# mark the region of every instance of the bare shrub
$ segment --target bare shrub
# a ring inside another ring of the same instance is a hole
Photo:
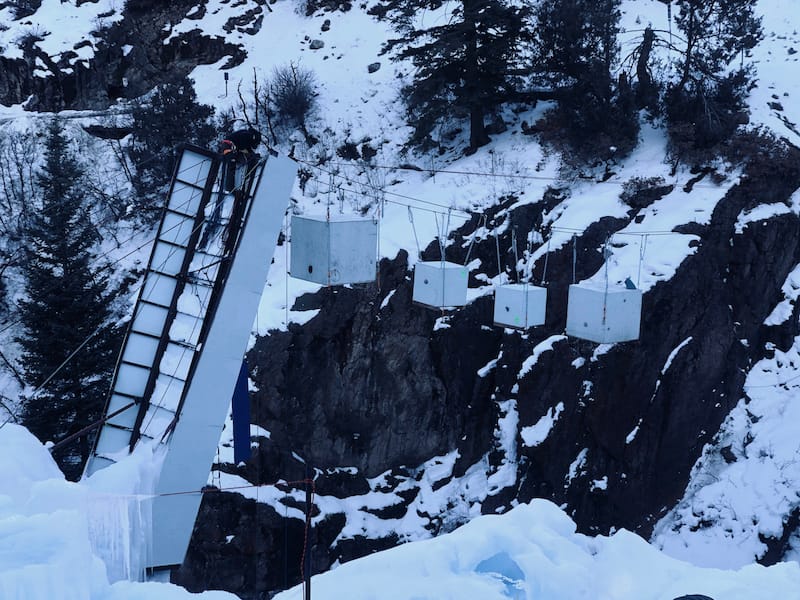
[[[21,133],[9,132],[0,133],[0,231],[6,240],[16,240],[19,236],[19,227],[29,207],[31,197],[36,193],[35,172],[41,152],[39,139],[35,131],[29,130]]]
[[[316,77],[312,71],[292,62],[286,65],[274,68],[269,87],[271,104],[278,123],[293,128],[304,129],[307,119],[312,112],[316,105]]]

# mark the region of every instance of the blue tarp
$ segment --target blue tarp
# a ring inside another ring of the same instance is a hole
[[[234,443],[234,462],[237,464],[248,460],[251,456],[250,435],[250,405],[248,389],[248,371],[247,360],[243,361],[233,395],[232,404],[233,437]]]

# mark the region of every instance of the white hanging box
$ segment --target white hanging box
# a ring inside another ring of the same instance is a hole
[[[524,284],[508,284],[497,287],[495,291],[494,308],[494,323],[499,326],[523,329],[544,324],[545,316],[547,292],[546,288]]]
[[[640,331],[642,295],[641,290],[615,286],[608,287],[582,283],[570,285],[569,292],[566,332],[568,335],[599,343],[611,343],[638,340]]]
[[[415,264],[413,287],[413,301],[434,308],[460,307],[466,304],[468,278],[469,269],[465,266],[445,261],[422,261]]]
[[[293,215],[291,226],[291,248],[290,273],[292,277],[324,285],[338,285],[373,282],[376,277],[377,238],[378,236],[377,221],[371,218],[337,215],[329,218]]]

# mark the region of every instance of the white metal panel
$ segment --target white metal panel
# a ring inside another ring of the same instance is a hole
[[[331,219],[329,231],[330,237],[330,283],[334,285],[364,283],[374,282],[376,275],[377,237],[377,221],[372,218]]]
[[[133,400],[132,398],[116,394],[112,394],[110,399],[107,413],[112,414],[129,405]],[[116,423],[124,423],[129,419],[132,426],[135,417],[136,409],[132,407],[113,418]]]
[[[136,331],[160,337],[168,314],[167,308],[146,303],[143,303],[138,305],[137,313],[134,317],[134,327]]]
[[[432,307],[441,308],[465,306],[466,300],[469,269],[465,266],[445,261],[422,261],[415,264],[413,283],[413,301]]]
[[[495,324],[509,327],[525,329],[531,327],[541,325],[545,322],[545,316],[547,293],[546,288],[523,283],[524,284],[509,284],[500,286],[495,290],[494,311],[494,320]]]
[[[119,365],[117,376],[117,384],[114,391],[136,397],[141,397],[144,393],[150,369],[123,363]]]
[[[103,428],[102,433],[97,442],[95,451],[98,456],[107,455],[113,455],[121,451],[127,451],[130,443],[131,435],[130,430],[120,429],[108,426]],[[93,473],[100,468],[108,465],[104,463],[100,465],[93,465],[94,468],[89,474]]]
[[[181,181],[193,184],[202,188],[208,177],[211,165],[208,156],[198,153],[190,149],[185,149],[182,154],[176,178]]]
[[[202,327],[202,319],[205,316],[198,317],[182,314],[177,314],[169,330],[169,336],[171,340],[181,342],[192,345],[196,345],[199,341],[199,337]]]
[[[147,277],[142,292],[142,299],[165,306],[169,306],[174,293],[177,282],[176,278],[150,272]]]
[[[158,340],[152,337],[139,334],[135,332],[131,332],[126,340],[124,352],[122,357],[122,361],[135,363],[143,365],[152,366],[158,344]]]
[[[197,212],[211,181],[210,176],[218,164],[213,154],[186,148],[182,154],[167,204],[168,208],[159,230],[159,238],[153,247],[144,283],[125,343],[121,364],[114,379],[114,385],[106,414],[112,414],[125,407],[122,413],[111,418],[100,430],[96,447],[86,467],[87,474],[92,474],[128,451],[142,404],[132,404],[133,400],[149,401],[151,398],[142,398],[149,378],[156,365],[159,343],[165,328],[178,283],[176,276],[182,267],[186,254],[185,245],[189,243]],[[163,269],[171,275],[162,275],[154,271]],[[169,393],[173,408],[178,404]],[[183,381],[179,381],[178,388],[182,388]]]
[[[152,403],[147,410],[141,426],[141,434],[155,439],[160,440],[174,420],[175,416],[175,412],[164,407]]]
[[[636,289],[631,290],[620,286],[612,286],[607,289],[583,284],[574,284],[569,286],[569,294],[566,331],[568,335],[600,343],[624,342],[638,339],[640,331],[642,292]]]
[[[179,215],[168,211],[164,216],[162,223],[162,228],[160,234],[160,239],[178,245],[187,246],[194,227],[194,217]]]
[[[291,220],[290,273],[292,277],[327,286],[329,280],[330,248],[329,230],[328,223],[323,219],[304,217],[294,215]]]
[[[173,190],[168,201],[168,206],[170,210],[191,216],[196,215],[202,198],[202,188],[187,185],[176,181]]]
[[[176,413],[183,390],[183,382],[163,374],[161,374],[157,377],[153,393],[151,396],[151,402],[170,410]]]
[[[176,276],[181,272],[183,261],[186,253],[184,248],[175,246],[158,241],[155,245],[152,258],[151,267],[154,270],[164,274]]]
[[[97,463],[95,459],[101,455],[117,453],[121,450],[127,450],[130,441],[131,433],[137,415],[137,405],[129,406],[133,399],[115,394],[110,399],[107,414],[113,414],[126,407],[127,409],[108,420],[108,424],[100,430],[95,450],[98,456],[93,456],[87,465],[87,473],[91,474],[106,466],[106,462]]]
[[[115,463],[115,461],[98,454],[99,455],[92,456],[91,461],[87,465],[85,474],[89,476],[102,469]]]
[[[195,352],[184,346],[179,346],[173,343],[167,344],[159,366],[159,372],[166,374],[172,377],[184,380],[188,379],[188,373]]]
[[[213,292],[213,287],[210,285],[189,285],[177,301],[177,310],[191,320],[192,317],[200,317],[204,316],[208,306],[208,302]]]
[[[187,393],[181,415],[169,442],[169,450],[164,460],[153,508],[153,556],[149,567],[169,566],[182,563],[186,552],[201,498],[200,493],[185,493],[203,488],[207,480],[230,403],[276,244],[296,173],[296,164],[288,158],[269,158],[255,196],[247,225],[242,232],[238,250],[233,260],[226,285],[221,295],[219,306]]]

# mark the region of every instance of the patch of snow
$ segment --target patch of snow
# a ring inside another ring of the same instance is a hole
[[[560,416],[564,409],[564,402],[559,402],[555,407],[551,407],[544,416],[543,416],[533,425],[522,428],[520,434],[524,444],[529,447],[535,447],[542,443],[547,437]]]
[[[597,345],[592,354],[591,362],[597,362],[601,356],[609,352],[613,349],[614,345],[613,343],[603,343]]]
[[[531,371],[541,355],[545,352],[553,350],[555,344],[568,338],[564,335],[552,335],[540,342],[535,346],[530,356],[524,360],[517,375],[517,379],[521,379]]]
[[[514,484],[517,477],[517,436],[519,421],[519,417],[516,400],[507,400],[498,403],[500,414],[495,432],[495,438],[497,442],[497,449],[503,453],[500,466],[495,472],[490,474],[487,481],[490,495]]]
[[[99,30],[108,26],[122,19],[122,6],[120,0],[101,0],[79,3],[73,1],[65,2],[61,0],[42,0],[41,6],[37,9],[34,16],[23,21],[22,26],[0,28],[0,44],[5,58],[22,58],[20,31],[26,22],[30,24],[27,31],[40,39],[34,43],[47,55],[57,61],[60,55],[67,52],[76,52],[79,59],[72,59],[72,64],[77,60],[88,60],[94,57],[94,42],[100,39],[94,34]],[[11,9],[4,6],[0,11],[0,23],[9,24],[11,20]],[[82,40],[88,40],[91,44],[75,49],[76,44]]]
[[[394,294],[396,293],[396,289],[392,290],[388,293],[386,295],[382,301],[380,306],[380,310],[384,309],[389,303]]]
[[[582,473],[583,468],[586,464],[588,453],[588,448],[583,448],[578,454],[575,459],[571,464],[568,471],[568,475],[565,477],[567,486],[578,476]]]
[[[496,366],[498,361],[502,356],[502,351],[497,358],[491,360],[484,366],[477,371],[478,377],[485,378]]]
[[[433,331],[437,331],[450,328],[451,326],[449,322],[450,318],[449,316],[441,316],[436,319],[433,329]]]
[[[42,444],[21,426],[8,424],[0,428],[0,597],[11,600],[189,600],[234,600],[236,596],[223,592],[207,592],[196,596],[175,585],[118,580],[124,578],[135,579],[141,575],[143,554],[150,546],[147,507],[152,496],[148,494],[158,470],[160,457],[149,448],[141,446],[130,456],[79,483],[67,482]]]
[[[641,418],[634,428],[626,437],[626,444],[630,444],[635,439],[638,434],[642,422]]]
[[[635,534],[622,529],[609,536],[588,537],[577,533],[575,523],[555,505],[545,500],[533,500],[502,515],[488,515],[477,518],[450,534],[401,546],[341,565],[336,570],[313,577],[312,586],[317,600],[340,599],[344,592],[349,600],[365,600],[379,597],[383,600],[405,600],[421,598],[479,598],[483,600],[506,600],[510,598],[545,598],[549,600],[571,600],[581,598],[605,598],[617,600],[664,600],[690,594],[701,594],[728,600],[744,600],[791,597],[792,590],[800,589],[800,566],[794,563],[766,567],[751,565],[735,572],[699,568],[663,555]],[[302,585],[276,595],[275,600],[302,600]]]
[[[800,293],[800,265],[797,265],[788,275],[782,287],[784,298],[773,310],[763,323],[768,326],[777,326],[783,324],[792,316],[793,308]]]
[[[692,341],[692,336],[690,336],[685,339],[677,346],[671,351],[664,364],[661,370],[661,374],[664,375],[671,365],[673,361],[680,351]]]
[[[785,214],[792,214],[791,210],[785,203],[779,202],[774,203],[761,204],[749,210],[743,211],[738,215],[735,225],[735,234],[742,234],[745,228],[755,223],[765,224],[770,219]]]

